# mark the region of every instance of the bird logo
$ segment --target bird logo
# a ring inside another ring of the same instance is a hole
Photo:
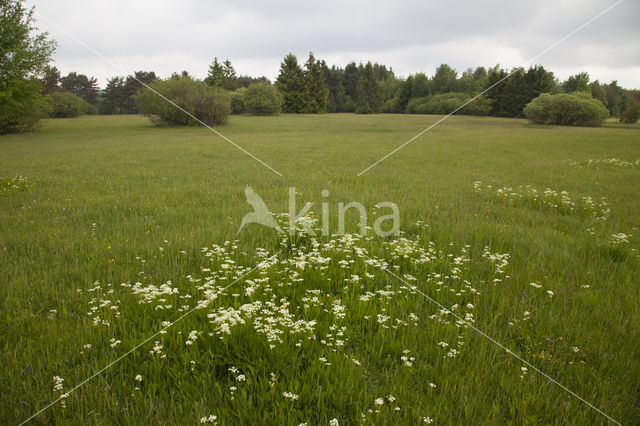
[[[245,225],[252,223],[256,223],[276,230],[280,233],[285,233],[277,223],[273,215],[269,210],[262,198],[257,194],[253,190],[250,186],[246,186],[245,190],[244,190],[248,203],[253,207],[254,211],[246,214],[243,218],[240,226],[237,232],[237,234],[242,230]]]

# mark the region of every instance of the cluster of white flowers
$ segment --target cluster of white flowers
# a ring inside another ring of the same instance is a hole
[[[217,416],[213,415],[210,415],[206,417],[202,417],[200,420],[200,423],[203,424],[209,423],[212,424],[217,424]]]
[[[406,350],[403,350],[403,354],[401,357],[401,362],[402,360],[404,366],[408,367],[412,367],[415,360],[415,357],[409,356],[410,352],[412,352],[408,349],[404,349]]]
[[[197,340],[199,332],[197,330],[193,330],[189,333],[188,338],[185,342],[185,345],[189,346],[190,345],[191,345]]]
[[[636,167],[640,166],[640,160],[636,160],[635,162],[631,162],[623,160],[616,158],[604,158],[602,159],[589,159],[582,162],[575,161],[571,160],[567,160],[567,163],[571,166],[589,166],[603,164],[607,165],[611,165],[619,167]]]
[[[21,176],[17,176],[13,178],[6,178],[0,179],[0,196],[4,195],[10,192],[29,189],[33,185],[27,177]]]
[[[509,261],[510,255],[507,253],[491,253],[490,248],[486,246],[483,251],[482,256],[486,259],[493,265],[495,274],[498,275],[504,275],[504,269],[509,265]],[[496,279],[498,280],[494,280],[494,283],[499,282],[503,279],[501,278]]]
[[[54,384],[53,389],[55,392],[59,393],[60,403],[61,408],[66,408],[66,403],[65,399],[67,398],[68,394],[63,392],[64,386],[64,379],[58,376],[54,376],[53,379]]]
[[[633,235],[622,233],[613,233],[611,237],[610,244],[613,245],[618,245],[622,244],[629,243],[629,238]]]
[[[439,299],[447,306],[428,318],[451,330],[458,330],[458,339],[450,343],[440,342],[445,357],[455,358],[464,346],[462,331],[476,320],[474,314],[480,294],[471,281],[486,283],[492,279],[505,280],[510,257],[508,253],[494,253],[486,246],[479,262],[487,262],[491,270],[486,280],[478,280],[476,273],[470,273],[471,258],[470,246],[456,247],[452,244],[440,248],[433,242],[403,236],[382,242],[385,249],[381,256],[372,255],[363,246],[369,239],[358,235],[347,234],[320,240],[310,235],[299,242],[283,240],[287,255],[272,256],[269,251],[259,248],[254,251],[261,261],[254,271],[241,260],[247,253],[238,251],[236,241],[202,248],[203,266],[175,283],[170,280],[157,284],[142,270],[133,284],[123,283],[120,291],[128,291],[138,299],[139,309],[159,310],[163,317],[195,305],[207,317],[202,329],[188,329],[177,332],[188,334],[184,341],[187,347],[202,343],[208,338],[225,339],[240,329],[257,334],[273,348],[279,345],[323,345],[324,354],[317,359],[329,368],[342,355],[357,365],[361,363],[345,353],[350,334],[342,319],[357,316],[380,328],[380,332],[391,335],[400,327],[416,327],[421,319],[413,312],[398,312],[389,308],[391,301],[402,298],[413,300],[424,292],[441,292]],[[90,304],[90,315],[113,321],[117,316],[113,313],[119,302],[111,291],[97,283],[93,290],[99,295]],[[228,385],[232,400],[247,378],[234,367],[229,367],[234,380]],[[394,395],[383,398],[376,398],[372,408],[387,406],[390,410],[399,411]],[[414,367],[417,358],[406,348],[399,358],[403,367]],[[158,339],[148,353],[155,358],[166,358],[162,341]],[[400,282],[390,282],[384,274],[385,269],[392,270],[402,278]],[[298,399],[298,394],[282,392],[283,397],[293,401]],[[276,388],[276,377],[273,372],[268,384]],[[339,273],[329,279],[325,273],[328,269]],[[164,252],[167,256],[174,248],[166,243]],[[163,330],[173,324],[168,321],[161,321]],[[139,389],[143,378],[138,374],[136,381]],[[112,338],[111,344],[115,347],[121,342]],[[210,423],[215,416],[203,418]],[[314,282],[316,288],[304,288]],[[236,288],[227,289],[237,281]],[[431,390],[437,385],[429,383]],[[253,276],[244,278],[251,271]]]
[[[483,186],[482,181],[476,181],[473,185],[475,192],[480,193],[489,193],[496,197],[500,200],[510,205],[515,205],[526,203],[530,205],[542,207],[559,211],[568,214],[577,212],[590,215],[596,219],[604,220],[609,217],[611,212],[605,197],[599,201],[595,201],[590,197],[583,197],[578,201],[574,201],[566,191],[558,191],[548,188],[541,192],[528,185],[515,188],[506,186],[493,190],[491,185]]]
[[[282,396],[283,395],[286,398],[293,400],[298,400],[299,396],[290,392],[283,392]]]
[[[166,358],[166,354],[162,354],[163,345],[158,341],[154,341],[154,345],[150,351],[149,352],[150,355],[159,355],[161,359]]]
[[[141,375],[139,374],[138,373],[135,377],[135,381],[138,382],[138,383],[134,389],[134,390],[139,391],[140,389],[140,385],[143,379]]]

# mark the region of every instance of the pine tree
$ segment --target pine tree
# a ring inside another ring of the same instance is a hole
[[[349,96],[354,102],[357,100],[357,88],[359,76],[358,66],[353,62],[351,62],[345,67],[344,72],[343,84],[345,89],[345,96]]]
[[[302,97],[302,112],[307,113],[322,113],[326,112],[328,100],[328,90],[326,86],[320,63],[316,61],[312,51],[305,65],[304,82]]]
[[[356,112],[365,113],[372,113],[379,112],[381,104],[378,86],[375,72],[371,62],[368,62],[364,68],[361,76],[358,82],[358,99]]]
[[[397,102],[395,106],[396,112],[402,113],[406,112],[407,105],[410,99],[412,94],[414,77],[410,75],[402,84],[400,88]]]
[[[223,66],[218,60],[216,56],[213,61],[209,66],[208,76],[203,80],[209,85],[215,87],[223,87],[224,82],[225,78]]]
[[[237,78],[235,70],[230,60],[228,59],[223,62],[222,70],[223,74],[223,88],[230,90],[235,90],[236,86],[236,80]]]
[[[60,90],[60,85],[59,87],[61,73],[56,67],[47,65],[44,69],[44,75],[41,81],[43,86],[42,91],[43,95],[50,94]]]
[[[302,112],[302,96],[304,73],[298,63],[295,55],[289,53],[284,59],[280,66],[280,73],[276,81],[276,86],[283,97],[283,102],[282,111],[286,113],[297,113]]]
[[[100,114],[120,114],[124,112],[127,99],[125,81],[123,77],[119,76],[120,77],[114,77],[108,80],[106,88],[102,96],[103,100],[100,105]]]

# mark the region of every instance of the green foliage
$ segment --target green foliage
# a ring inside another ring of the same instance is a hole
[[[329,69],[324,60],[320,61],[321,68],[328,91],[328,95],[327,112],[343,112],[345,97],[345,89],[343,83],[344,71],[334,66]]]
[[[495,84],[497,85],[487,92],[487,97],[492,101],[492,106],[491,115],[502,117],[523,117],[523,108],[533,99],[541,94],[553,91],[556,87],[555,78],[552,72],[547,71],[541,66],[530,67],[526,72],[523,68],[516,68],[510,74],[496,66],[489,73],[487,83],[487,88]]]
[[[26,9],[23,4],[23,0],[1,0],[0,6],[0,134],[29,131],[33,128],[42,114],[43,103],[41,97],[42,86],[38,79],[43,73],[55,48],[55,43],[47,39],[47,33],[33,33],[37,30],[35,26],[34,9]]]
[[[421,418],[429,415],[434,425],[603,424],[608,420],[530,368],[524,373],[515,353],[624,425],[638,424],[640,408],[635,401],[640,381],[640,315],[638,197],[640,146],[637,132],[617,123],[596,129],[532,126],[521,120],[459,116],[414,143],[358,178],[357,172],[434,121],[435,117],[393,115],[325,116],[233,117],[225,133],[293,179],[282,179],[200,127],[156,129],[142,116],[81,117],[73,120],[46,120],[37,133],[2,138],[0,145],[0,192],[0,236],[1,329],[0,424],[17,425],[56,399],[53,376],[64,377],[65,409],[57,403],[38,415],[31,424],[201,424],[199,418],[216,414],[218,425],[289,424],[327,425],[334,416],[341,425],[428,425]],[[402,240],[318,238],[318,247],[305,240],[264,263],[281,249],[282,235],[255,224],[236,235],[242,217],[253,210],[242,191],[249,182],[274,214],[287,211],[288,186],[296,184],[298,212],[307,201],[319,220],[323,201],[329,205],[330,231],[336,229],[337,202],[359,201],[374,215],[374,205],[384,199],[398,204],[402,217]],[[293,320],[317,320],[314,340],[283,327],[276,348],[254,329],[262,310],[249,320],[245,303],[257,302],[291,314]],[[574,211],[512,197],[520,186],[543,189],[563,190],[578,204],[607,197],[612,213],[605,221]],[[231,335],[219,334],[219,310],[232,308],[246,321],[231,327]],[[425,298],[425,294],[510,350],[504,351]],[[149,293],[149,304],[130,290],[138,282],[150,290],[161,287],[173,294]],[[229,250],[235,245],[233,262],[203,252],[203,247]],[[610,246],[612,232],[633,234],[628,243]],[[177,321],[206,296],[219,298]],[[492,185],[493,191],[473,192],[475,179]],[[635,163],[624,166],[589,161],[613,158]],[[512,185],[511,200],[496,192],[506,185]],[[148,342],[165,320],[174,324]],[[247,380],[240,381],[228,368],[237,367]],[[184,343],[193,329],[199,336],[191,345]],[[491,265],[508,261],[501,275]],[[121,359],[101,375],[90,377],[117,359]],[[296,401],[283,397],[283,391],[300,395]],[[452,347],[460,352],[454,359],[446,355]],[[156,340],[165,348],[152,355]],[[384,265],[404,282],[380,269]],[[346,316],[338,318],[340,304]]]
[[[51,66],[47,65],[43,72],[44,74],[41,80],[42,86],[42,94],[47,95],[60,90],[60,85],[59,87],[60,79],[60,71],[55,66]]]
[[[412,93],[414,81],[414,76],[409,76],[401,85],[398,94],[397,100],[393,112],[404,113],[406,110],[408,103],[412,97]]]
[[[172,78],[165,80],[155,80],[149,86],[201,121],[208,125],[224,124],[231,111],[231,95],[222,89],[211,87],[201,81],[193,80],[190,76],[176,78]],[[198,122],[145,87],[135,98],[138,106],[143,113],[151,116],[154,121],[165,124],[180,125],[198,125]]]
[[[583,92],[589,90],[589,82],[590,78],[588,73],[584,72],[574,75],[570,76],[562,85],[563,88],[566,93],[577,92]]]
[[[144,87],[143,83],[148,84],[157,79],[155,72],[151,71],[150,72],[142,71],[135,71],[133,76],[129,75],[124,82],[123,92],[124,98],[124,109],[123,113],[130,114],[135,114],[139,113],[135,100],[135,95]]]
[[[358,81],[360,77],[360,71],[358,67],[355,62],[351,62],[345,67],[344,72],[343,83],[345,90],[345,103],[346,101],[346,97],[350,98],[351,102],[356,102],[358,95]],[[344,110],[347,112],[352,112],[355,108],[355,103],[350,111]]]
[[[637,122],[640,118],[640,102],[633,100],[628,100],[626,108],[623,112],[620,117],[620,121],[627,124],[633,124]]]
[[[206,77],[204,81],[211,86],[218,87],[222,87],[224,83],[224,76],[223,72],[222,65],[218,60],[216,56],[213,62],[209,66],[208,76]]]
[[[609,111],[612,117],[619,117],[621,112],[625,110],[627,106],[628,94],[628,90],[627,92],[619,86],[615,80],[608,84],[602,84],[597,80],[590,84],[591,94],[593,97],[601,101]]]
[[[0,92],[0,134],[28,132],[34,129],[39,119],[46,115],[46,106],[40,93],[41,87],[40,83],[35,79],[20,79],[8,81],[5,87]]]
[[[155,72],[135,71],[134,75],[130,75],[125,78],[120,76],[109,79],[107,85],[100,98],[99,109],[100,114],[135,114],[139,112],[135,99],[135,95],[144,87],[143,84],[149,84],[157,78]]]
[[[349,95],[345,95],[345,100],[343,106],[343,111],[346,112],[355,112],[357,106],[355,101]]]
[[[593,98],[587,94],[581,92],[577,92],[572,94],[542,94],[526,106],[524,110],[525,117],[534,123],[576,126],[599,126],[609,117],[609,113],[605,106],[598,100]]]
[[[407,113],[420,114],[436,114],[441,115],[450,113],[472,98],[467,93],[445,93],[426,97],[410,99],[407,108]],[[491,108],[491,101],[485,96],[480,96],[455,113],[462,115],[471,115],[484,116],[489,115]]]
[[[365,66],[358,82],[358,98],[357,107],[355,112],[363,114],[374,113],[380,112],[381,104],[379,89],[376,76],[373,66],[371,62],[367,62]]]
[[[256,83],[248,87],[244,93],[244,105],[247,112],[253,115],[277,115],[280,113],[282,106],[282,97],[275,87],[267,83]]]
[[[263,76],[258,77],[254,77],[243,75],[236,77],[235,84],[236,88],[246,88],[250,86],[252,84],[261,82],[270,83],[270,81],[267,77]]]
[[[48,109],[49,117],[54,118],[67,118],[78,117],[79,115],[95,111],[91,109],[96,107],[89,104],[81,98],[69,92],[59,91],[46,96],[44,98],[48,105]]]
[[[222,88],[226,90],[234,90],[236,87],[236,73],[229,58],[222,63],[220,63],[216,56],[211,64],[210,63],[208,74],[204,81],[210,86]]]
[[[307,113],[322,113],[326,112],[328,101],[328,92],[320,64],[314,57],[311,51],[309,57],[305,65],[301,104],[301,108],[300,112]]]
[[[92,77],[90,78],[83,74],[78,74],[75,72],[70,72],[68,75],[60,78],[60,85],[63,90],[72,93],[93,105],[97,105],[98,94],[99,90],[96,78]]]
[[[452,91],[453,87],[456,82],[457,78],[457,72],[446,64],[442,64],[437,68],[434,76],[432,80],[432,91],[434,94],[445,93]]]
[[[276,86],[280,92],[283,98],[283,104],[282,111],[288,113],[296,113],[302,111],[302,95],[304,75],[303,71],[299,65],[296,56],[289,52],[280,65],[280,72],[276,82]]]
[[[619,117],[621,112],[625,110],[626,106],[626,97],[623,89],[619,86],[615,80],[609,84],[605,86],[606,106],[610,113],[611,117]]]
[[[413,76],[413,82],[411,90],[411,97],[414,98],[424,97],[428,96],[431,92],[431,85],[428,77],[423,73],[418,73]]]
[[[125,81],[123,77],[118,76],[112,78],[107,81],[107,85],[103,93],[101,101],[99,105],[99,110],[101,114],[124,114],[127,103],[127,96],[125,86]]]
[[[240,87],[231,93],[231,114],[242,114],[246,112],[245,98],[245,94],[248,89],[244,87]],[[258,83],[253,83],[256,84]]]

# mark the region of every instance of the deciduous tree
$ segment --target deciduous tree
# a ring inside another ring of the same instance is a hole
[[[23,4],[23,0],[0,0],[0,134],[28,131],[32,129],[42,114],[43,99],[41,95],[42,85],[39,80],[55,48],[55,42],[48,39],[46,33],[36,33],[34,14],[34,8],[26,9]]]

